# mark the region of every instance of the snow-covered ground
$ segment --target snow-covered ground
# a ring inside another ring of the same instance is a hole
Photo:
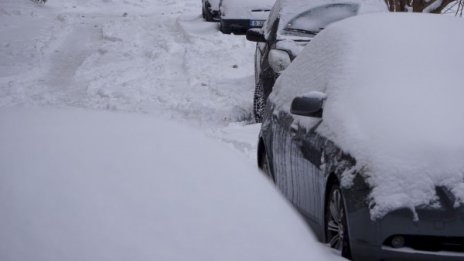
[[[254,45],[241,37],[218,33],[216,24],[201,20],[201,0],[50,0],[42,7],[28,0],[1,0],[0,5],[0,210],[0,261],[25,260],[258,260],[303,260],[339,259],[330,254],[325,255],[306,227],[281,198],[276,190],[258,173],[254,161],[259,124],[251,124]]]
[[[155,114],[186,121],[198,126],[211,127],[216,135],[218,126],[226,127],[231,123],[250,123],[251,117],[253,82],[253,60],[254,44],[246,41],[243,36],[223,35],[217,31],[217,24],[204,22],[200,16],[201,2],[193,0],[187,1],[171,1],[167,0],[149,1],[138,0],[128,1],[117,0],[87,1],[49,1],[43,6],[37,6],[30,1],[3,0],[0,4],[0,95],[0,107],[19,105],[23,106],[38,105],[64,106]],[[248,144],[240,148],[245,150],[254,145],[258,126],[244,129],[254,128],[253,139],[247,139]],[[238,128],[231,127],[224,130],[229,134]]]

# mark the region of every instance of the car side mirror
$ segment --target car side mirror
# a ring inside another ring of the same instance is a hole
[[[323,109],[323,105],[326,98],[327,98],[326,94],[321,92],[314,91],[294,98],[291,105],[291,113],[296,115],[305,116],[309,117],[322,118]]]
[[[263,33],[262,29],[258,28],[251,28],[253,29],[249,29],[246,34],[246,38],[248,41],[257,42],[266,42],[266,40]]]
[[[290,56],[287,51],[277,49],[273,49],[269,51],[268,60],[269,64],[274,71],[274,72],[279,73],[286,69],[291,62],[291,60]]]

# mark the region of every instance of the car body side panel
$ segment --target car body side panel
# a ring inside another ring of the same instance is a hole
[[[316,223],[323,226],[324,216],[324,206],[323,202],[324,194],[324,172],[320,170],[322,154],[322,146],[316,137],[315,129],[319,126],[317,125],[309,130],[298,124],[293,124],[290,129],[289,133],[292,137],[292,143],[297,149],[297,153],[294,154],[294,164],[291,169],[292,171],[291,175],[293,176],[296,181],[295,184],[297,193],[295,202],[298,207],[304,211],[306,215]]]
[[[274,128],[273,130],[272,137],[273,146],[272,147],[273,161],[276,184],[283,194],[295,205],[295,192],[294,194],[295,187],[294,180],[291,174],[292,163],[292,158],[296,151],[296,147],[292,146],[291,138],[288,134],[288,131],[293,121],[289,114],[281,113],[278,115],[273,115],[272,119]]]

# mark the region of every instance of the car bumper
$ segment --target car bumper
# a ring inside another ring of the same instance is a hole
[[[367,205],[359,203],[359,196],[357,204],[348,197],[345,202],[349,205],[348,215],[349,219],[348,228],[353,259],[366,261],[375,260],[380,260],[384,261],[391,260],[399,261],[403,260],[407,261],[418,260],[436,260],[445,261],[464,260],[464,208],[457,209],[449,208],[448,210],[440,209],[436,210],[416,209],[419,219],[415,222],[411,210],[407,209],[403,209],[391,212],[380,220],[371,221],[369,211]],[[396,236],[401,236],[406,239],[403,247],[394,248],[391,243],[391,239]]]
[[[236,33],[246,33],[248,29],[253,28],[260,28],[264,22],[264,20],[260,20],[240,19],[221,19],[220,24],[221,22],[221,27],[228,31]]]

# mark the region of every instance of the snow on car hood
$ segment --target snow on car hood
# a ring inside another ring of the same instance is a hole
[[[439,206],[436,187],[443,187],[454,196],[454,207],[462,206],[464,202],[464,109],[464,86],[460,76],[464,67],[464,61],[458,57],[464,57],[464,35],[455,33],[464,27],[464,21],[458,18],[433,15],[372,14],[353,17],[331,25],[314,38],[277,81],[270,98],[279,109],[288,111],[293,97],[312,90],[325,92],[328,97],[325,104],[323,119],[319,132],[333,141],[357,159],[357,168],[363,168],[362,174],[372,188],[370,198],[372,219],[380,218],[396,209],[409,208],[415,213],[415,207],[426,205]],[[314,124],[314,118],[296,117],[300,124]]]
[[[251,1],[247,0],[223,0],[220,6],[221,15],[223,19],[256,19],[263,20],[267,19],[270,10],[274,4],[274,0],[255,0]]]

